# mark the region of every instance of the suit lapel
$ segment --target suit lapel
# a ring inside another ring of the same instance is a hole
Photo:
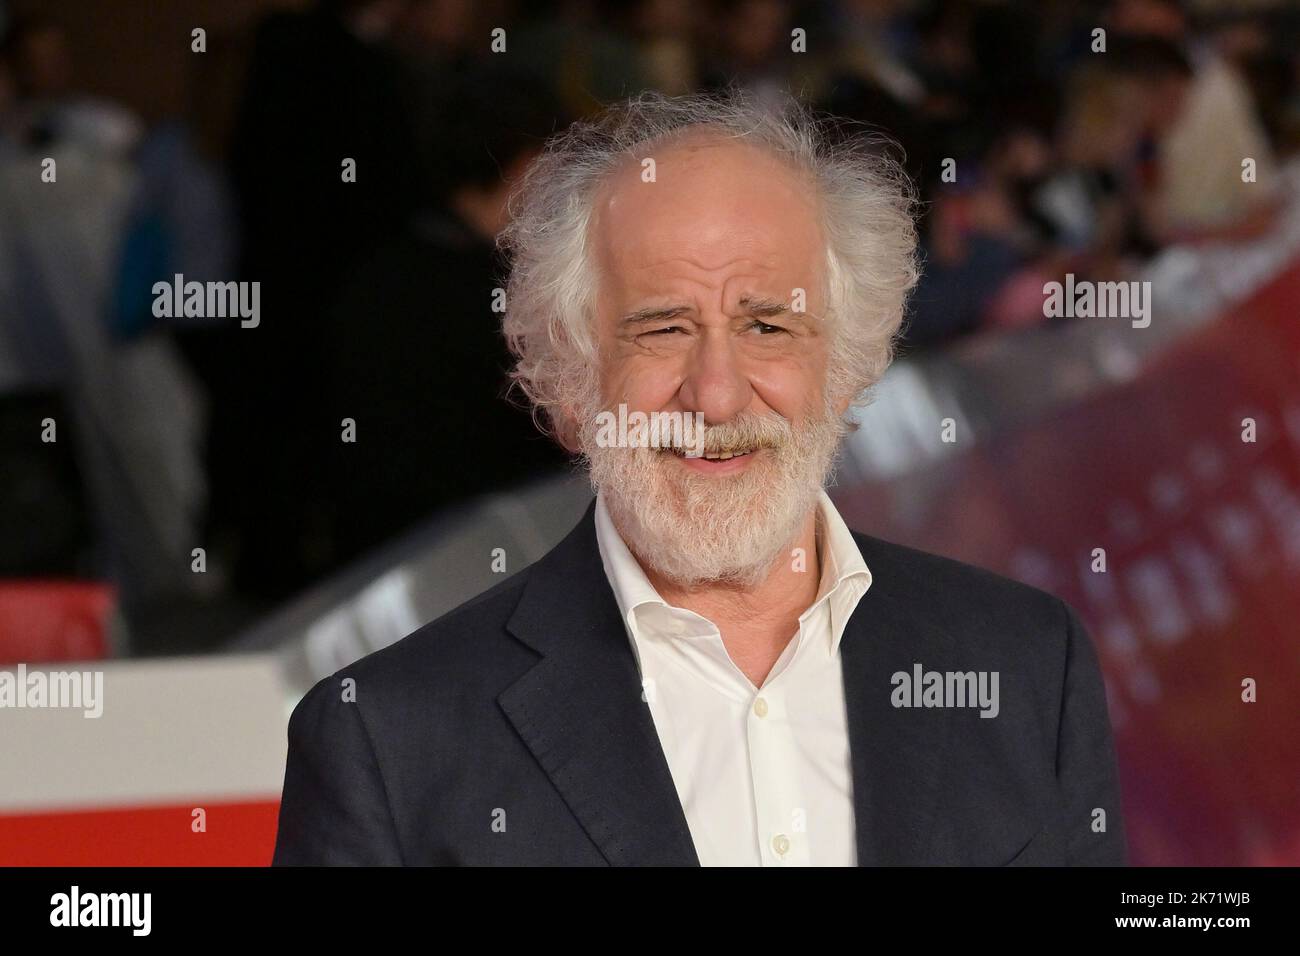
[[[594,530],[594,503],[567,538],[535,565],[508,629],[542,656],[540,661],[498,698],[501,707],[592,841],[611,865],[700,865],[649,708],[643,698],[635,659],[600,559]],[[891,675],[920,663],[927,669],[946,669],[956,656],[953,635],[919,616],[915,607],[898,602],[890,581],[890,562],[868,536],[854,534],[875,579],[851,616],[840,644],[850,743],[858,862],[860,866],[929,863],[928,853],[954,718],[950,708],[894,708],[891,703]]]
[[[891,676],[899,670],[911,675],[914,663],[921,663],[927,670],[947,668],[954,659],[955,641],[947,631],[925,621],[914,607],[897,602],[891,587],[889,562],[865,535],[854,534],[873,575],[873,582],[850,618],[840,645],[851,753],[858,860],[859,866],[927,864],[934,817],[954,719],[950,708],[895,708],[891,702]]]
[[[595,532],[594,502],[569,536],[534,566],[508,629],[543,658],[498,698],[499,704],[590,838],[611,865],[699,865],[694,845],[642,688],[633,652],[600,560]]]

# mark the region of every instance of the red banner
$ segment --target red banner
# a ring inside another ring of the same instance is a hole
[[[1133,382],[900,480],[841,490],[835,497],[851,526],[999,571],[1054,592],[1079,610],[1097,643],[1106,677],[1119,754],[1132,861],[1149,865],[1300,865],[1300,398],[1300,272],[1298,265],[1238,308],[1165,353]]]

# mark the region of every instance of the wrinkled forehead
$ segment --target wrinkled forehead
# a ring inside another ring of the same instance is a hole
[[[606,275],[647,269],[685,259],[708,271],[741,260],[804,277],[811,284],[820,274],[824,243],[816,192],[810,177],[759,146],[715,134],[691,133],[644,149],[643,155],[630,156],[613,171],[598,191],[590,235],[599,266]]]

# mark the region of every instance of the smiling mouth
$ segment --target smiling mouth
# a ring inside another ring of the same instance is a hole
[[[688,460],[725,461],[750,455],[760,449],[756,447],[728,450],[717,450],[707,451],[702,455],[698,456],[688,455],[686,449],[680,448],[667,448],[662,450],[670,453],[679,458]]]

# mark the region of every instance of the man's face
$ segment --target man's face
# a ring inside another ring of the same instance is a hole
[[[829,339],[824,328],[825,247],[811,187],[778,161],[747,145],[698,137],[648,153],[655,162],[653,181],[643,181],[643,166],[629,164],[603,189],[591,235],[600,281],[597,310],[602,410],[625,404],[629,411],[702,413],[708,451],[731,458],[694,457],[651,449],[595,449],[589,437],[583,440],[597,481],[630,544],[658,552],[712,537],[722,553],[746,524],[767,521],[766,539],[752,542],[750,565],[786,545],[818,493],[840,434],[828,409],[826,391]],[[753,579],[758,569],[717,568],[714,573]],[[660,513],[648,513],[647,495],[660,499]],[[670,525],[677,530],[660,542],[650,541]]]
[[[656,181],[643,183],[640,168],[630,166],[606,191],[599,205],[593,239],[601,281],[597,308],[603,406],[610,408],[623,401],[631,410],[702,412],[708,425],[730,422],[739,412],[775,413],[797,423],[812,395],[819,398],[824,389],[828,342],[822,333],[824,245],[808,189],[778,163],[750,147],[706,142],[672,148],[654,156]],[[752,465],[751,456],[722,463],[683,458],[678,465],[703,474],[730,474]],[[802,313],[793,309],[798,289],[803,291]]]

